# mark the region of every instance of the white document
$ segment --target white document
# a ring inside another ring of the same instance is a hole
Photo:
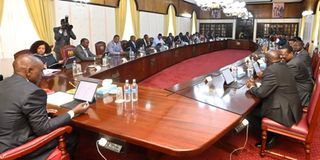
[[[74,100],[73,95],[63,92],[55,92],[55,93],[48,95],[47,100],[47,104],[55,105],[57,106],[61,106],[63,104],[70,102]]]
[[[222,74],[224,78],[227,85],[231,84],[234,80],[234,79],[231,73],[230,69],[226,69],[222,71]]]
[[[50,76],[56,73],[56,72],[60,72],[62,70],[58,69],[44,69],[43,71],[43,75],[46,76]]]

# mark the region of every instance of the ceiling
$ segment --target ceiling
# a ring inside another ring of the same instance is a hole
[[[244,0],[245,2],[251,4],[261,3],[265,3],[280,2],[288,3],[293,2],[300,2],[303,0]],[[183,0],[187,2],[194,3],[195,5],[195,0]]]

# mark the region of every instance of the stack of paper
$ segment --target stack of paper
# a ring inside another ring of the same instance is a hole
[[[74,100],[73,97],[73,95],[63,92],[58,92],[48,95],[47,99],[47,103],[52,105],[61,106],[63,104],[70,102]]]

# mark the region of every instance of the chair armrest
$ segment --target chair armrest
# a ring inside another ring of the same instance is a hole
[[[40,136],[22,145],[12,149],[8,150],[7,151],[0,154],[0,159],[15,159],[21,157],[30,153],[36,150],[54,139],[64,134],[65,133],[71,133],[72,131],[72,127],[70,126],[66,126],[58,128],[57,129],[45,135]]]

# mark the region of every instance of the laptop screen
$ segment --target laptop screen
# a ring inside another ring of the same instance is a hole
[[[226,83],[228,85],[234,81],[234,79],[231,72],[229,68],[224,70],[223,69],[222,73]]]
[[[98,83],[86,81],[80,81],[78,85],[77,89],[74,95],[74,99],[84,101],[92,102],[94,98],[94,95],[96,91],[98,84]]]

